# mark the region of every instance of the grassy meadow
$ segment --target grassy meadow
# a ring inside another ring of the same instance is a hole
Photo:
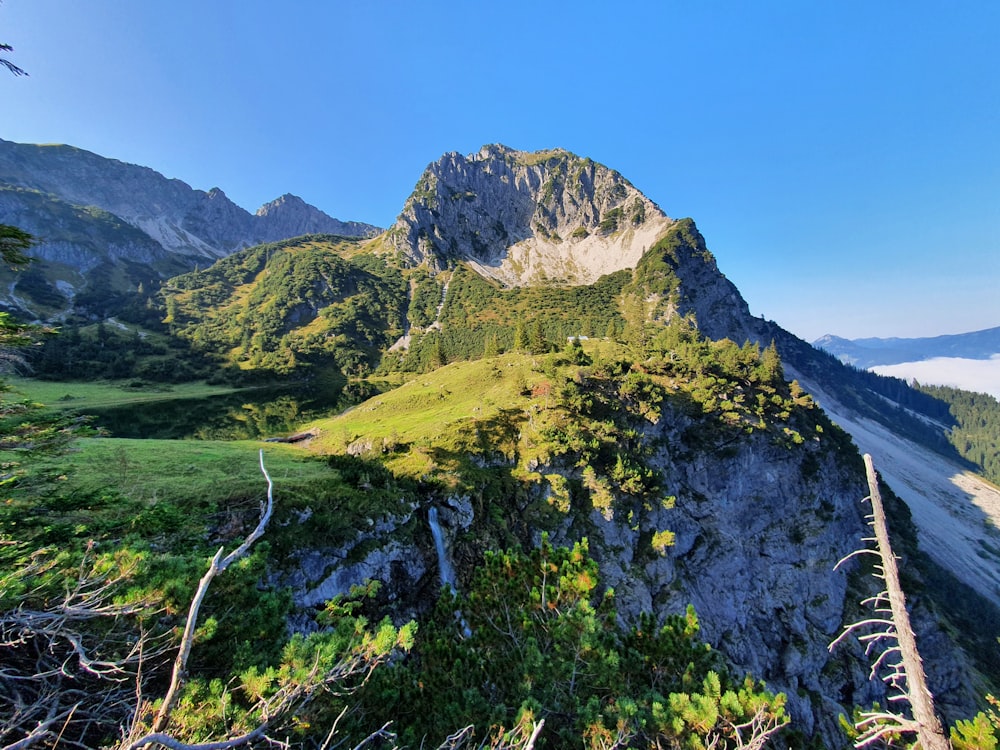
[[[51,381],[9,376],[6,380],[14,396],[20,395],[54,410],[82,410],[124,406],[132,404],[183,398],[199,398],[235,392],[240,389],[230,386],[209,384],[202,382],[171,384],[148,383],[144,381],[127,380],[73,381]]]

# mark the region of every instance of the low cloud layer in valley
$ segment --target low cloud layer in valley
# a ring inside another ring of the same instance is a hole
[[[952,386],[975,392],[987,393],[1000,399],[1000,353],[987,360],[962,358],[938,357],[923,361],[877,366],[870,369],[879,374],[901,378],[909,382],[915,379],[923,384]]]

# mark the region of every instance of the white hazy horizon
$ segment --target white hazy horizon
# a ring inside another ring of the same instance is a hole
[[[922,384],[951,386],[974,392],[986,393],[1000,399],[1000,354],[994,354],[989,360],[960,358],[939,357],[921,361],[878,366],[870,368],[874,373],[901,378],[908,382],[915,379]]]

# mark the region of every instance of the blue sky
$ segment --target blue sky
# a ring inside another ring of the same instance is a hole
[[[0,40],[16,47],[10,58],[30,73],[29,78],[0,77],[0,137],[18,142],[65,143],[148,167],[204,190],[217,186],[248,210],[289,191],[339,218],[389,225],[425,167],[446,151],[475,152],[483,143],[500,142],[525,151],[560,146],[618,169],[672,217],[693,216],[726,275],[738,285],[751,308],[810,341],[826,332],[844,336],[928,336],[1000,326],[1000,14],[1000,3],[899,1],[677,2],[454,2],[193,0],[5,0],[0,7]]]

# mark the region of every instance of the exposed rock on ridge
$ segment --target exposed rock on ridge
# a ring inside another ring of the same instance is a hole
[[[673,221],[617,172],[560,149],[532,153],[517,151],[501,145],[486,145],[475,155],[447,154],[426,169],[390,233],[391,242],[416,264],[450,258],[465,260],[484,275],[511,286],[550,282],[578,285],[592,283],[605,274],[634,266]]]
[[[371,237],[379,232],[378,228],[361,222],[345,222],[332,218],[295,195],[285,194],[261,207],[256,211],[256,217],[262,220],[259,230],[259,238],[261,242],[272,242],[301,235],[319,233],[333,234],[352,237]]]
[[[39,239],[31,254],[46,263],[31,270],[36,278],[32,288],[49,287],[43,302],[14,290],[24,279],[0,268],[0,275],[10,290],[0,296],[0,304],[34,319],[55,320],[73,312],[74,294],[96,288],[122,292],[205,265],[245,247],[313,233],[368,237],[380,231],[371,225],[337,220],[288,193],[262,207],[255,216],[235,204],[218,187],[208,191],[195,190],[180,180],[169,179],[151,169],[111,159],[71,146],[19,144],[0,140],[0,223],[19,226]],[[60,301],[57,286],[69,295]]]
[[[235,204],[217,187],[207,192],[193,189],[181,180],[167,178],[150,168],[125,163],[70,146],[18,144],[0,140],[0,183],[48,193],[76,206],[95,206],[111,213],[145,232],[167,250],[185,255],[199,255],[212,259],[223,257],[240,248],[306,233],[334,233],[349,236],[368,236],[378,231],[376,227],[356,222],[340,222],[294,196],[286,195],[264,206],[254,215]]]

